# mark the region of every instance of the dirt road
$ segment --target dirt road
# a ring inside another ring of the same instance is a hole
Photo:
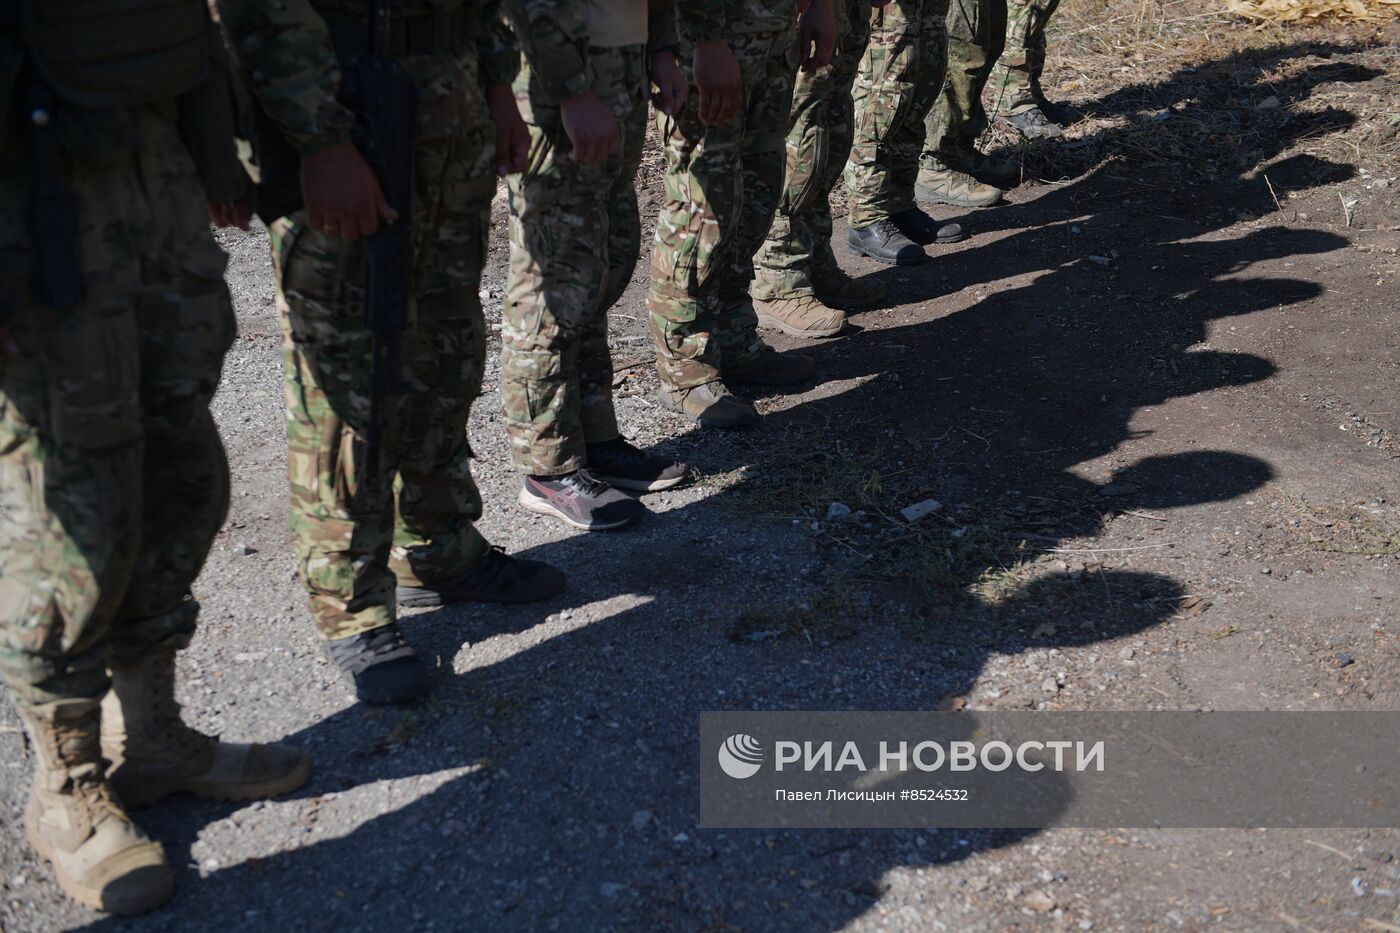
[[[656,515],[624,534],[583,536],[516,508],[493,366],[472,427],[491,540],[567,569],[569,597],[544,607],[451,609],[414,614],[405,628],[439,670],[432,700],[401,712],[361,708],[318,651],[295,578],[287,530],[278,331],[262,236],[225,236],[241,329],[216,406],[235,475],[234,508],[198,589],[204,628],[184,658],[182,696],[196,724],[231,737],[289,738],[314,756],[313,781],[293,798],[247,807],[180,802],[141,816],[180,872],[170,907],[141,921],[108,921],[69,905],[22,842],[19,824],[29,767],[12,712],[0,708],[0,929],[405,929],[1400,930],[1400,833],[1389,831],[714,832],[697,828],[696,711],[708,709],[929,709],[962,699],[973,709],[1395,709],[1400,702],[1400,234],[1396,30],[1256,32],[1204,15],[1123,26],[1092,2],[1057,24],[1052,90],[1086,115],[1064,140],[1024,149],[1028,179],[1007,206],[958,218],[976,234],[920,269],[894,270],[841,258],[890,285],[891,307],[859,315],[842,338],[799,348],[820,362],[821,380],[796,395],[762,398],[763,428],[737,437],[700,433],[654,405],[644,325],[645,263],[612,321],[622,421],[633,440],[685,456],[703,475],[693,487],[650,499]],[[505,254],[499,219],[483,293],[497,322]],[[945,507],[911,531],[895,519],[901,507],[932,496]],[[644,168],[644,215],[655,213],[656,154]],[[855,520],[826,521],[834,501]]]

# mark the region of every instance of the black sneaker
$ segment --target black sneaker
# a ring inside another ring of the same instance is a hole
[[[429,672],[402,635],[396,624],[391,624],[347,637],[326,641],[325,648],[328,656],[353,682],[357,697],[366,704],[381,705],[405,703],[422,697],[429,690]]]
[[[903,233],[890,219],[884,218],[865,228],[848,230],[848,246],[851,251],[890,265],[913,265],[925,262],[928,257],[920,246]]]
[[[547,600],[562,593],[567,585],[564,573],[544,562],[506,556],[502,547],[493,546],[476,564],[457,576],[436,584],[421,586],[398,585],[396,592],[397,604],[408,607],[435,607],[463,601],[516,604]]]
[[[528,510],[560,519],[570,526],[584,530],[613,530],[637,522],[646,512],[645,507],[638,501],[594,477],[589,470],[583,469],[559,476],[526,476],[518,497],[519,504]]]
[[[622,437],[610,441],[587,445],[586,452],[589,473],[614,487],[643,492],[653,492],[671,488],[685,481],[687,472],[686,465],[670,458],[649,453],[632,445]]]
[[[1003,116],[1002,120],[1013,128],[1025,139],[1047,139],[1059,137],[1063,134],[1063,129],[1058,123],[1051,121],[1038,105],[1016,114]]]
[[[917,208],[913,208],[891,215],[890,219],[900,231],[913,242],[922,246],[932,244],[945,245],[960,242],[966,239],[968,235],[959,223],[941,223],[923,211]]]

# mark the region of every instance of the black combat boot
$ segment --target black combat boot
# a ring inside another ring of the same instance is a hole
[[[565,576],[561,571],[543,562],[507,556],[499,546],[492,546],[476,564],[456,576],[443,581],[414,586],[399,584],[396,591],[397,604],[408,607],[434,607],[464,601],[515,604],[536,602],[552,598],[562,593],[566,585]]]
[[[611,441],[586,444],[586,456],[589,473],[614,487],[641,492],[656,492],[677,486],[687,478],[687,465],[669,457],[653,454],[635,447],[623,438],[619,437]]]
[[[869,257],[879,262],[892,265],[914,265],[924,263],[928,258],[923,249],[906,235],[891,219],[884,218],[867,227],[858,229],[852,228],[848,230],[848,247],[852,252]]]
[[[391,624],[343,638],[327,641],[325,647],[328,657],[352,680],[359,700],[371,705],[384,705],[410,702],[426,694],[430,684],[428,670],[402,635],[396,624]]]
[[[946,245],[964,241],[968,235],[958,223],[941,223],[923,211],[917,208],[912,208],[892,215],[890,219],[903,234],[915,243],[922,246],[931,244]]]

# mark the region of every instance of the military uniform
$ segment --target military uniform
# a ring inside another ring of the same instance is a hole
[[[948,0],[894,0],[872,13],[869,45],[861,64],[854,90],[856,122],[854,142],[844,178],[850,198],[849,226],[856,231],[889,217],[915,208],[915,183],[924,134],[924,120],[934,104],[943,81],[947,41],[944,26]]]
[[[988,127],[988,117],[982,102],[982,93],[1005,43],[1007,24],[1007,0],[952,0],[946,11],[947,51],[946,80],[933,111],[928,115],[922,163],[928,169],[963,165],[974,154],[976,141]]]
[[[23,5],[13,21],[0,21],[0,97],[7,103],[0,158],[0,572],[0,670],[33,742],[37,774],[26,818],[28,839],[51,862],[64,889],[89,907],[126,913],[148,910],[169,896],[171,881],[163,856],[111,798],[114,787],[126,799],[145,783],[149,801],[179,789],[213,796],[285,792],[306,780],[306,759],[299,751],[270,747],[236,749],[183,727],[173,695],[175,651],[189,643],[199,609],[190,591],[227,512],[229,483],[226,459],[209,408],[235,324],[224,281],[225,257],[210,237],[205,192],[177,121],[180,100],[209,81],[213,34],[203,0],[154,0],[122,4],[116,11],[82,0],[45,0]]]
[[[754,260],[755,278],[752,290],[754,299],[771,300],[815,294],[813,278],[830,277],[838,270],[831,246],[832,224],[829,196],[842,174],[852,146],[856,116],[852,100],[852,88],[869,40],[871,0],[837,0],[837,47],[830,65],[797,75],[792,108],[792,127],[788,134],[785,182],[779,206],[765,241]]]
[[[532,136],[527,169],[509,178],[511,260],[502,327],[502,394],[514,466],[522,473],[544,476],[564,475],[585,466],[587,446],[619,438],[612,398],[613,367],[608,344],[607,312],[629,284],[641,249],[635,178],[645,141],[648,101],[648,49],[675,46],[669,2],[638,0],[517,0],[516,29],[525,46],[527,62],[515,84],[516,97]],[[561,117],[559,102],[591,89],[612,112],[620,133],[620,151],[600,163],[576,162]]]
[[[701,124],[694,85],[680,114],[656,116],[666,148],[665,200],[656,227],[648,305],[663,392],[678,392],[719,382],[726,372],[755,361],[765,350],[756,333],[756,318],[749,296],[754,256],[764,240],[784,189],[785,144],[798,60],[795,24],[797,0],[699,0],[678,3],[676,14],[680,40],[678,58],[689,71],[695,45],[712,39],[728,42],[742,74],[742,101],[738,113],[723,124],[707,127]]]
[[[418,88],[418,133],[414,146],[416,187],[411,214],[414,264],[406,325],[399,350],[401,389],[381,401],[379,461],[367,469],[372,336],[364,321],[364,241],[347,241],[310,228],[301,210],[270,225],[285,347],[291,518],[298,558],[316,627],[325,639],[345,639],[394,623],[396,586],[431,586],[453,577],[489,555],[490,548],[473,525],[483,506],[470,472],[471,451],[465,434],[470,405],[480,392],[484,366],[485,330],[478,290],[486,254],[496,137],[483,96],[484,87],[513,80],[519,56],[495,3],[473,0],[439,3],[415,0],[395,6],[390,47]],[[278,4],[220,0],[222,19],[260,105],[299,154],[311,155],[351,139],[355,90],[339,72],[368,47],[368,9],[364,0],[291,0]]]
[[[1050,18],[1058,7],[1059,0],[1010,0],[1005,49],[992,83],[999,103],[998,111],[1013,115],[1024,113],[1042,104],[1043,100],[1040,83],[1046,52],[1045,32]]]

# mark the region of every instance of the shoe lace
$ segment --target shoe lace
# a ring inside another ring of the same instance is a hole
[[[607,484],[598,479],[586,469],[580,469],[572,473],[558,478],[557,482],[575,491],[581,496],[591,498],[596,498],[606,493],[610,488]]]
[[[904,236],[896,222],[889,218],[882,218],[871,225],[886,239],[896,236]]]
[[[337,665],[353,674],[357,674],[376,664],[413,655],[413,650],[395,623],[358,634],[351,639],[337,640],[330,643],[329,652]]]
[[[55,723],[52,727],[52,740],[60,758],[64,760],[67,783],[72,801],[82,810],[90,823],[95,826],[107,818],[125,819],[125,812],[115,798],[105,778],[106,763],[99,758],[87,760],[91,755],[84,750],[92,741],[93,724],[83,721],[68,723]]]

